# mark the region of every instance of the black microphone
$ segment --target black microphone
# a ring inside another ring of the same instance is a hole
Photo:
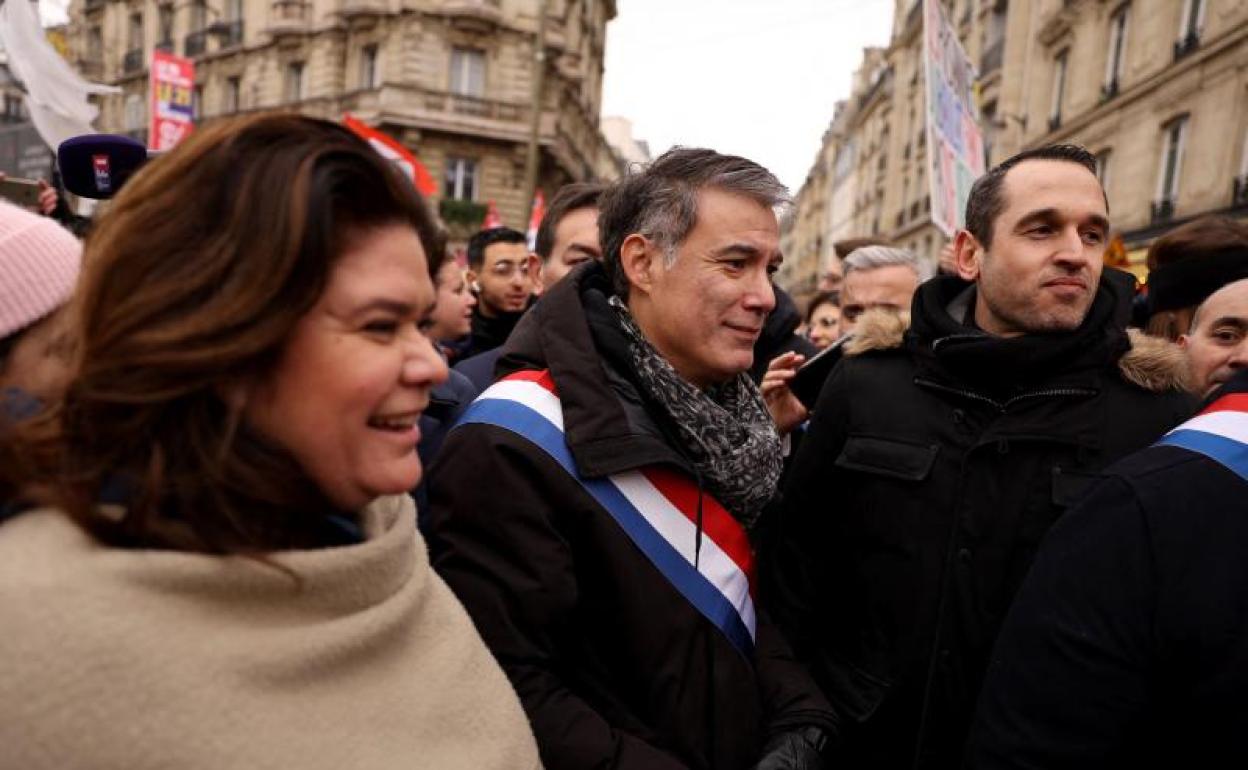
[[[104,134],[93,134],[74,137],[62,143],[58,149],[58,164],[66,189],[77,196],[94,199],[111,199],[130,177],[149,160],[149,153],[143,144],[124,136]]]

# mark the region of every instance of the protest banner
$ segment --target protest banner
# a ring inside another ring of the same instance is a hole
[[[976,72],[938,0],[924,0],[924,59],[927,102],[926,121],[928,174],[930,187],[932,221],[949,237],[963,224],[964,212],[971,185],[985,170],[985,152],[974,90]]]
[[[150,126],[148,136],[148,145],[150,149],[161,151],[171,149],[192,131],[194,116],[193,94],[194,82],[194,64],[192,60],[155,49],[152,54],[150,73]]]

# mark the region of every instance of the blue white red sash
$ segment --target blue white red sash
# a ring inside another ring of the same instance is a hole
[[[1204,455],[1226,467],[1248,482],[1248,393],[1235,392],[1222,396],[1205,408],[1200,414],[1171,431],[1159,441],[1158,445],[1178,446]]]
[[[745,656],[752,658],[756,624],[753,600],[753,555],[745,530],[714,498],[700,491],[686,475],[663,466],[653,466],[600,478],[581,478],[565,440],[562,408],[549,371],[524,371],[508,376],[490,387],[467,409],[458,424],[481,423],[501,427],[524,437],[550,455],[604,508],[663,576]],[[699,495],[702,503],[702,537],[699,551],[697,526]]]

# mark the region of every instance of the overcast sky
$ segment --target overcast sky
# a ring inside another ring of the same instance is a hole
[[[676,144],[703,146],[751,158],[774,171],[796,194],[812,162],[836,101],[849,95],[852,74],[866,45],[886,45],[891,27],[892,0],[618,0],[618,16],[608,26],[603,115],[620,115],[633,121],[635,137],[647,141],[655,155]],[[39,0],[46,23],[64,21],[68,0]]]
[[[603,113],[632,119],[636,138],[646,140],[655,155],[676,144],[702,146],[751,158],[772,170],[796,194],[816,154],[836,101],[847,97],[864,46],[886,45],[891,28],[892,0],[618,0],[618,16],[608,26]]]

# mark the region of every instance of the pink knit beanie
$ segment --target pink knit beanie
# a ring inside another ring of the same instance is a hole
[[[4,338],[40,320],[67,302],[77,281],[81,262],[81,243],[54,220],[33,213],[0,200],[0,338]]]

